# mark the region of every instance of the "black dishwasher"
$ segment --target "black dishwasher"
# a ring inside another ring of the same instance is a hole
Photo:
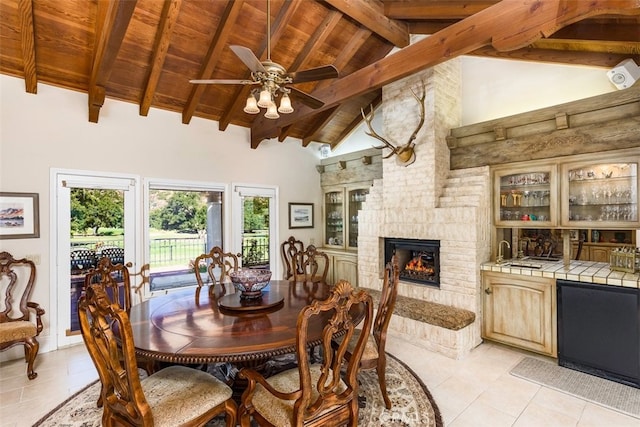
[[[640,388],[640,289],[561,280],[557,280],[558,361],[559,365],[635,387]]]

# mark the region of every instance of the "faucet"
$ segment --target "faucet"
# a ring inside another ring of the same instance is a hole
[[[520,249],[518,253],[517,257],[521,259],[528,255],[529,246],[532,242],[531,238],[527,237],[523,237],[525,238],[521,238],[521,242]]]
[[[501,264],[504,263],[503,248],[503,244],[507,244],[506,245],[510,250],[511,246],[510,244],[507,240],[503,240],[499,242],[498,251],[498,255],[496,261],[497,264]]]

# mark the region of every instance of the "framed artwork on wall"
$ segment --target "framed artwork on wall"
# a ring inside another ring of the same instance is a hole
[[[314,228],[314,220],[313,203],[289,203],[289,229],[310,228]]]
[[[35,238],[39,238],[39,202],[38,193],[22,193],[0,192],[0,239],[12,239]]]

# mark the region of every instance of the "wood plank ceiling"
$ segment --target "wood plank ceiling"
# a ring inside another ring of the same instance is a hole
[[[139,115],[153,114],[152,107],[181,113],[181,122],[188,125],[195,116],[215,121],[223,132],[230,124],[251,128],[251,147],[256,148],[265,138],[299,138],[304,146],[316,141],[336,147],[361,121],[360,108],[380,103],[382,86],[462,54],[521,60],[597,66],[607,69],[630,57],[640,64],[640,0],[465,0],[380,1],[376,0],[271,0],[271,58],[291,72],[332,64],[339,70],[339,78],[298,84],[294,87],[326,102],[324,106],[314,110],[291,98],[296,112],[271,120],[242,111],[251,85],[193,85],[189,79],[251,79],[247,66],[229,49],[230,44],[249,47],[260,60],[267,60],[267,0],[0,0],[0,73],[23,78],[27,92],[36,94],[38,82],[87,93],[89,121],[99,123],[101,106],[113,99],[139,104]],[[410,45],[411,34],[431,35]],[[400,50],[388,56],[394,47]]]

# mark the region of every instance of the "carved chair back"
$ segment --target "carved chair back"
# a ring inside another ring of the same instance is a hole
[[[206,268],[209,280],[209,296],[214,299],[215,295],[215,287],[219,284],[221,288],[221,295],[226,294],[226,283],[230,282],[229,273],[239,270],[239,258],[243,255],[229,252],[224,252],[220,247],[216,246],[207,253],[199,255],[193,262],[196,278],[198,286],[196,290],[196,298],[199,298],[201,288],[207,284],[203,279],[201,273],[201,268]]]
[[[295,261],[296,255],[300,252],[304,252],[304,243],[293,236],[290,236],[286,241],[281,244],[281,251],[283,262],[285,268],[284,279],[287,280],[291,279],[294,275]],[[302,273],[302,271],[296,271],[295,273]]]
[[[367,342],[364,353],[361,359],[360,368],[364,370],[369,370],[376,369],[380,389],[387,409],[391,409],[391,402],[388,396],[386,385],[386,378],[385,374],[386,370],[386,340],[387,330],[394,310],[397,294],[397,287],[399,279],[399,269],[397,256],[395,254],[390,261],[386,264],[384,272],[383,284],[376,314],[373,324],[371,336],[367,337]],[[345,356],[349,361],[354,351],[355,343],[363,331],[357,330],[354,339],[349,343]],[[334,348],[342,344],[342,338],[335,340],[333,344]]]
[[[356,291],[348,281],[340,280],[331,290],[327,300],[316,300],[302,310],[298,316],[297,329],[296,355],[298,363],[297,367],[276,375],[278,378],[269,383],[256,371],[249,369],[240,370],[240,376],[248,379],[249,384],[243,396],[240,411],[242,426],[247,425],[251,415],[257,420],[259,425],[290,425],[294,426],[357,425],[358,415],[358,381],[357,376],[367,337],[371,331],[373,312],[371,296],[363,290]],[[309,325],[320,321],[324,326],[321,345],[324,357],[320,363],[311,363],[307,354]],[[363,309],[362,328],[363,333],[357,341],[351,359],[347,361],[345,357],[348,343],[353,336],[359,319],[354,318],[352,308],[361,304]],[[271,393],[274,399],[283,399],[291,403],[287,405],[269,404],[269,410],[261,410],[252,403],[256,392],[260,394]],[[332,338],[343,333],[345,340],[332,350]],[[278,390],[277,384],[289,384],[293,381],[299,384],[288,391]],[[256,391],[258,382],[263,387]],[[282,411],[283,406],[290,409]]]
[[[144,395],[137,369],[132,329],[127,313],[118,304],[112,303],[103,284],[89,284],[79,302],[78,309],[80,327],[85,344],[98,372],[102,385],[102,394],[100,399],[104,406],[104,411],[113,418],[128,425],[153,425],[153,415],[150,407]]]
[[[3,251],[0,255],[0,290],[2,297],[0,308],[0,323],[2,327],[0,334],[0,350],[4,350],[17,345],[24,345],[25,351],[25,359],[27,363],[27,374],[29,379],[33,379],[38,375],[34,370],[34,364],[39,348],[39,344],[36,338],[43,329],[42,316],[46,313],[37,303],[30,301],[36,277],[36,268],[34,263],[27,259],[15,259],[10,253]],[[31,319],[31,310],[35,312],[35,324]]]
[[[129,313],[132,304],[131,299],[131,287],[130,276],[128,268],[121,263],[113,264],[108,256],[103,256],[98,262],[96,267],[88,271],[85,275],[84,288],[87,289],[93,284],[99,284],[104,287],[112,302],[117,304]]]
[[[294,280],[299,282],[301,281],[322,282],[326,283],[329,266],[329,256],[324,252],[318,251],[314,245],[309,245],[305,251],[299,252],[294,256],[294,271],[297,271],[294,275]]]

